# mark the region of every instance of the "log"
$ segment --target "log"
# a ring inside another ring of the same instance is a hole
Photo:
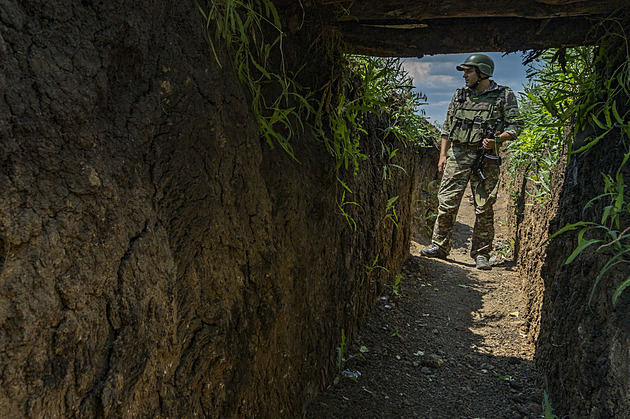
[[[344,6],[348,11],[341,19],[360,21],[368,19],[419,19],[493,17],[512,17],[531,18],[570,17],[609,14],[622,7],[628,7],[628,2],[624,0],[595,0],[587,1],[565,0],[486,0],[482,6],[471,6],[471,2],[459,0],[426,0],[420,2],[416,0],[395,0],[391,1],[357,0],[352,3],[339,1],[321,0],[319,4],[334,7]]]
[[[343,22],[338,26],[345,44],[345,50],[350,53],[380,56],[419,57],[425,55],[482,51],[489,52],[495,51],[508,52],[531,49],[578,46],[592,43],[596,37],[591,28],[595,22],[585,17],[575,17],[562,19],[535,19],[507,18],[443,19],[425,20],[426,27],[406,30],[380,27],[372,23],[364,24],[360,22]]]

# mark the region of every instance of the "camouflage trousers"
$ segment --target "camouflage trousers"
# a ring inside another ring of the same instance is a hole
[[[484,164],[482,172],[486,179],[483,183],[476,175],[471,173],[471,167],[476,157],[479,146],[470,146],[453,143],[447,154],[447,161],[438,193],[438,212],[433,232],[432,243],[438,246],[448,254],[451,249],[451,242],[458,210],[467,185],[470,181],[476,217],[473,231],[471,255],[474,259],[478,254],[489,255],[494,237],[494,215],[493,206],[496,200],[500,171],[499,166],[491,164]]]

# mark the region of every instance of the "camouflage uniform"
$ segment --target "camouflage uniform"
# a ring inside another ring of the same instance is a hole
[[[470,171],[488,127],[493,127],[498,119],[502,121],[498,131],[508,133],[515,139],[522,128],[516,98],[512,90],[491,81],[490,86],[482,92],[477,93],[466,86],[457,90],[450,104],[442,131],[442,136],[447,136],[451,142],[451,147],[447,153],[447,160],[438,194],[439,206],[432,242],[447,254],[450,252],[452,235],[457,214],[465,189],[470,180],[474,200],[476,218],[473,233],[471,255],[474,259],[478,255],[488,255],[492,249],[494,234],[493,217],[494,219],[493,205],[496,200],[500,171],[498,166],[489,164],[483,165],[483,174],[487,180],[483,182]],[[494,151],[487,150],[491,155],[498,151],[496,146]]]

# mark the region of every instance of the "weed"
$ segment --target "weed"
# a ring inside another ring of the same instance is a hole
[[[412,80],[404,70],[400,60],[352,55],[345,55],[347,74],[333,96],[333,85],[329,83],[322,96],[318,107],[320,112],[317,116],[317,127],[316,131],[328,150],[336,159],[336,168],[349,169],[352,164],[356,173],[359,163],[368,158],[361,149],[361,139],[367,135],[368,116],[373,115],[386,125],[379,137],[385,140],[390,136],[404,144],[417,143],[428,145],[431,137],[431,126],[417,111],[418,107],[426,103],[426,97],[414,91]],[[382,146],[381,154],[387,156],[388,162],[385,167],[383,176],[387,178],[391,175],[391,168],[400,167],[391,162],[397,150],[381,141]],[[323,113],[327,114],[327,125]]]
[[[433,233],[433,229],[435,222],[435,218],[437,218],[438,194],[439,184],[437,180],[433,180],[428,184],[426,188],[422,188],[419,201],[418,199],[418,207],[422,214],[418,217],[421,221],[421,232],[427,237],[431,237]]]
[[[341,339],[340,346],[337,347],[337,365],[338,373],[340,374],[343,367],[344,360],[344,356],[346,349],[347,345],[345,332],[343,328],[341,331]]]
[[[622,231],[621,222],[621,215],[630,214],[630,204],[624,200],[625,185],[622,172],[623,168],[630,158],[630,150],[624,157],[623,161],[614,178],[609,175],[603,175],[605,184],[604,193],[592,199],[584,208],[582,218],[586,218],[584,213],[598,201],[603,200],[609,203],[604,208],[600,222],[592,222],[580,221],[572,224],[568,224],[549,238],[553,238],[565,232],[580,229],[578,233],[578,244],[570,256],[566,259],[565,264],[569,264],[577,258],[585,249],[595,244],[599,245],[593,254],[606,254],[610,256],[598,275],[593,286],[589,300],[590,305],[597,286],[606,273],[617,265],[630,263],[630,227],[625,227]],[[619,297],[624,290],[630,286],[630,275],[617,288],[612,297],[612,303],[614,307]],[[595,232],[603,233],[593,238]],[[587,233],[592,238],[585,237]]]
[[[395,297],[399,297],[403,295],[402,294],[399,287],[400,287],[400,283],[402,278],[402,274],[398,273],[395,278],[394,283],[392,286],[392,293]]]
[[[514,240],[507,240],[501,241],[496,243],[494,247],[495,253],[500,256],[504,259],[508,259],[512,257],[514,248]]]
[[[365,266],[367,272],[371,272],[377,269],[381,269],[386,271],[388,272],[390,271],[386,268],[377,264],[378,263],[379,255],[377,255],[370,266],[366,265]]]
[[[340,213],[346,220],[353,231],[356,231],[357,227],[357,224],[354,218],[347,212],[346,207],[351,206],[349,207],[355,206],[361,209],[363,208],[357,203],[345,200],[346,196],[346,192],[352,193],[352,191],[341,179],[337,178],[338,182],[342,185],[343,189],[341,198],[339,202],[337,202],[337,206]]]
[[[493,371],[492,374],[492,375],[500,380],[505,381],[513,381],[513,378],[510,376],[504,376],[501,374]]]
[[[346,359],[347,342],[345,332],[343,328],[341,331],[341,340],[340,345],[336,348],[337,352],[337,363],[338,377],[349,378],[357,381],[356,379],[350,376],[346,376],[342,374],[342,370],[345,363],[346,362],[354,358],[358,358],[365,359],[364,355],[360,352],[351,355]]]
[[[558,419],[558,417],[554,414],[553,413],[552,409],[547,392],[545,390],[544,394],[543,405],[544,410],[543,414],[545,419]]]
[[[406,173],[406,170],[401,166],[393,163],[392,161],[399,149],[394,149],[393,146],[382,141],[381,142],[381,157],[387,159],[387,161],[383,167],[383,180],[393,179],[393,173],[392,169],[398,169]]]
[[[365,273],[359,285],[360,286],[362,286],[364,282],[366,276],[372,272],[377,269],[381,269],[387,272],[389,272],[389,270],[383,266],[378,265],[378,263],[379,255],[377,254],[371,265],[364,265],[365,269]]]
[[[290,155],[295,158],[289,139],[304,127],[302,121],[305,115],[311,115],[314,111],[308,94],[301,93],[301,89],[289,75],[284,61],[283,44],[284,34],[276,8],[270,0],[255,1],[251,0],[208,0],[205,6],[198,5],[199,10],[205,20],[208,37],[212,51],[217,63],[221,66],[214,40],[223,40],[231,52],[237,75],[242,84],[248,88],[252,98],[252,109],[258,124],[260,134],[272,148],[276,142]],[[277,73],[271,70],[271,56],[277,50],[281,58],[280,69]],[[267,98],[271,90],[279,92],[270,102]],[[214,36],[210,35],[213,22],[215,27]]]
[[[396,228],[398,227],[398,217],[394,203],[399,199],[399,196],[394,196],[396,197],[391,198],[387,201],[386,208],[386,214],[384,218],[384,220],[388,220],[389,219],[393,223]]]
[[[627,150],[630,130],[630,49],[624,26],[616,20],[605,20],[598,29],[604,32],[596,47],[563,48],[546,51],[539,57],[544,64],[538,71],[537,83],[527,90],[528,105],[525,114],[529,123],[520,142],[514,142],[512,149],[517,161],[524,161],[532,158],[527,154],[533,150],[537,153],[535,169],[530,176],[537,188],[532,195],[544,203],[549,195],[552,170],[566,139],[569,156],[587,151],[603,139],[614,135],[622,139]],[[597,201],[602,203],[603,210],[598,222],[579,221],[565,226],[549,238],[553,238],[565,232],[579,229],[577,246],[564,263],[569,264],[592,245],[597,244],[597,249],[592,253],[607,255],[607,261],[599,272],[591,291],[589,307],[599,282],[613,268],[622,264],[630,263],[630,228],[621,228],[621,215],[630,213],[630,204],[624,200],[625,185],[622,172],[630,157],[629,150],[614,175],[603,174],[604,184],[604,193],[592,199],[585,207],[581,217],[584,221],[586,210],[592,208]],[[630,286],[630,275],[617,287],[612,296],[613,307],[622,292]],[[592,133],[574,143],[577,133]],[[564,135],[567,129],[572,129],[572,135]]]

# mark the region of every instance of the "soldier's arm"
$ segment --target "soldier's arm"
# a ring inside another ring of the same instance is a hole
[[[443,172],[445,168],[446,164],[447,157],[447,153],[450,148],[451,144],[451,142],[448,137],[449,136],[442,135],[441,140],[441,147],[440,156],[438,164],[438,170],[439,172]]]
[[[503,115],[505,123],[504,126],[504,130],[499,137],[502,142],[517,138],[521,131],[523,126],[523,122],[520,117],[517,100],[515,95],[511,89],[506,88],[505,93]]]
[[[441,142],[440,157],[438,163],[438,171],[443,172],[446,165],[446,155],[451,146],[451,142],[449,136],[450,131],[452,122],[453,110],[453,104],[458,94],[456,91],[449,105],[446,116],[445,121],[442,127],[441,134]]]

